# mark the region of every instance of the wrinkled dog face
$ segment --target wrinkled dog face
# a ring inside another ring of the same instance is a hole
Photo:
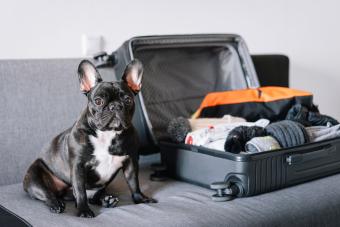
[[[102,82],[89,93],[89,102],[88,107],[90,112],[93,117],[93,122],[97,128],[104,131],[107,130],[113,130],[119,131],[128,128],[130,124],[134,109],[134,105],[133,94],[124,82],[117,82],[113,83],[107,82]]]
[[[88,109],[91,116],[88,116],[90,125],[102,131],[111,130],[119,131],[126,129],[130,126],[134,110],[134,97],[139,91],[141,87],[143,68],[141,63],[137,60],[133,60],[126,68],[121,81],[115,82],[103,82],[100,75],[93,64],[87,60],[83,60],[78,67],[78,72],[80,83],[80,90],[88,96]]]

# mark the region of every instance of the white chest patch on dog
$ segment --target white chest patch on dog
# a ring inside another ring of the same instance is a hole
[[[105,184],[111,179],[112,175],[116,173],[123,165],[123,163],[128,157],[127,155],[123,156],[111,155],[109,152],[109,148],[112,142],[116,135],[121,132],[109,131],[102,131],[96,130],[97,137],[91,136],[89,138],[94,148],[93,155],[96,161],[97,165],[95,169],[100,178],[97,184]]]

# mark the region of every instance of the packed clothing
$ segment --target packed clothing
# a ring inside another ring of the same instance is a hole
[[[311,93],[287,88],[273,87],[264,87],[266,88],[248,89],[237,91],[216,92],[208,94],[197,111],[193,115],[190,119],[180,117],[172,120],[169,124],[168,129],[168,134],[173,142],[198,146],[202,146],[207,148],[235,153],[245,152],[252,153],[275,150],[297,146],[312,142],[317,142],[338,137],[340,137],[340,125],[338,121],[330,116],[321,114],[316,106],[313,102]],[[238,113],[238,115],[231,115],[230,113]]]

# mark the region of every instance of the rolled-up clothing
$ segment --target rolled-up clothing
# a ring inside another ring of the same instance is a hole
[[[318,126],[306,127],[307,135],[308,133],[311,142],[316,142],[325,140],[330,139],[337,138],[335,137],[340,137],[340,124],[337,125],[329,127],[325,126]]]
[[[282,148],[286,148],[301,145],[309,142],[310,141],[309,136],[306,131],[305,127],[301,124],[297,122],[289,120],[285,120],[277,122],[271,124],[266,127],[267,134],[275,138],[278,142]]]
[[[271,136],[265,136],[263,137],[257,137],[253,138],[249,141],[246,143],[245,148],[246,152],[251,153],[256,153],[261,152],[274,150],[281,149],[281,147],[277,140]]]

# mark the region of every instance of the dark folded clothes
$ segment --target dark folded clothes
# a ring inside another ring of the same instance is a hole
[[[269,125],[265,128],[267,133],[267,135],[269,135],[275,138],[278,142],[282,148],[292,147],[294,146],[301,145],[305,143],[309,142],[309,137],[303,125],[297,122],[288,120],[283,120],[285,121],[281,121],[273,123]]]
[[[255,126],[247,127],[249,126],[239,126],[230,131],[230,132],[225,142],[224,149],[229,152],[234,153],[240,153],[240,152],[245,150],[245,146],[246,142],[255,137],[261,137],[266,135],[266,131],[263,127]]]
[[[286,119],[298,122],[307,127],[310,126],[327,126],[328,124],[335,125],[339,124],[339,122],[335,119],[327,115],[320,114],[317,108],[316,107],[309,109],[306,107],[300,104],[296,104],[289,110],[287,114]]]
[[[271,136],[279,143],[280,147],[284,148],[296,146],[304,144],[309,142],[309,137],[307,132],[304,126],[298,122],[287,120],[277,122],[273,123],[264,128],[254,126],[250,127],[244,126],[237,127],[230,132],[226,140],[225,145],[225,151],[235,153],[239,153],[246,150],[245,146],[248,141],[256,137]]]

